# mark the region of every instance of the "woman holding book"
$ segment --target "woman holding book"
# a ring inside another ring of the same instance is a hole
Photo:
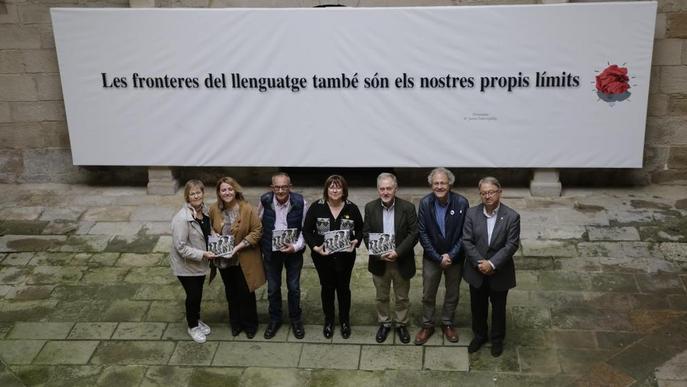
[[[334,332],[335,313],[334,300],[336,295],[339,308],[339,321],[341,325],[341,335],[345,340],[351,335],[350,317],[351,298],[350,283],[351,275],[356,256],[356,249],[362,241],[363,219],[357,206],[348,200],[348,186],[345,179],[339,175],[332,175],[324,183],[323,198],[313,203],[308,210],[304,221],[303,234],[305,240],[312,252],[312,258],[318,274],[321,286],[321,298],[322,306],[325,317],[323,332],[324,337],[331,338]],[[341,239],[342,234],[345,238],[344,249],[339,249],[333,242],[337,236]]]
[[[185,305],[186,317],[188,327],[187,331],[194,341],[204,344],[207,335],[211,333],[211,328],[200,320],[200,308],[205,277],[209,272],[209,261],[216,256],[207,250],[207,241],[211,231],[208,209],[204,203],[204,184],[198,180],[189,180],[186,184],[184,190],[185,204],[174,217],[171,224],[172,232],[172,246],[170,254],[170,264],[174,275],[179,279],[186,293]]]
[[[210,216],[213,232],[222,235],[228,235],[232,237],[234,246],[227,258],[217,259],[217,263],[225,288],[225,293],[228,304],[230,324],[233,337],[237,335],[244,330],[250,340],[255,336],[258,326],[258,321],[255,291],[266,282],[259,243],[262,235],[262,225],[256,209],[245,201],[242,188],[237,181],[230,177],[224,177],[219,179],[216,186],[217,202],[210,207]]]

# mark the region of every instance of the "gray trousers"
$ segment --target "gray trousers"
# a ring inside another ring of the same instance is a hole
[[[444,325],[453,325],[454,314],[459,300],[459,288],[461,280],[462,264],[452,264],[445,270],[441,268],[440,264],[428,259],[423,259],[423,327],[435,327],[435,322],[434,318],[436,306],[436,296],[443,273],[445,286],[445,294],[443,306],[441,314],[441,323]]]
[[[386,263],[386,269],[383,276],[379,276],[373,275],[373,280],[376,290],[376,306],[379,323],[388,326],[392,325],[392,319],[389,312],[390,296],[390,291],[392,284],[395,298],[395,321],[399,327],[408,325],[409,315],[409,300],[410,280],[404,279],[401,275],[398,269],[397,262],[392,263]]]

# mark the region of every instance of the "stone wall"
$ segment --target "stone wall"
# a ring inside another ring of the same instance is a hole
[[[129,7],[128,0],[109,1],[49,0],[36,1],[26,0],[8,0],[3,2],[4,8],[0,8],[0,182],[6,183],[19,182],[105,182],[125,176],[125,180],[143,183],[146,177],[145,168],[90,168],[74,167],[72,163],[56,54],[49,11],[49,7]]]
[[[49,7],[121,7],[154,5],[160,7],[310,7],[320,4],[340,3],[349,6],[479,5],[512,4],[530,4],[543,2],[536,0],[288,0],[123,0],[101,1],[71,0],[0,0],[0,183],[29,182],[71,182],[144,184],[148,178],[145,167],[76,167],[72,164],[58,69],[49,12]],[[659,0],[646,137],[645,164],[642,170],[565,170],[561,172],[562,182],[582,185],[603,182],[609,184],[687,183],[687,49],[684,42],[687,37],[687,0]],[[239,175],[255,176],[255,168],[234,172]],[[513,171],[513,176],[527,176],[529,171]],[[470,170],[469,174],[481,174],[476,170]]]
[[[649,170],[654,183],[677,181],[684,183],[687,179],[687,43],[687,0],[665,0],[658,2],[658,12],[656,22],[655,43],[652,61],[652,75],[647,123],[646,142],[645,169]]]

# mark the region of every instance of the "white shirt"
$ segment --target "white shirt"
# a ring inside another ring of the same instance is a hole
[[[500,203],[494,210],[491,214],[487,213],[486,207],[483,207],[483,213],[486,218],[488,235],[488,243],[490,246],[493,232],[496,223],[499,207],[500,209]],[[488,261],[494,270],[495,268],[494,264],[490,261]]]
[[[483,214],[485,215],[487,223],[488,238],[488,242],[489,246],[491,243],[491,239],[496,222],[499,208],[500,208],[500,204],[493,210],[492,214],[488,214],[486,208],[487,207],[483,207]]]
[[[394,225],[395,219],[395,198],[389,207],[386,207],[382,201],[382,205],[381,203],[382,208],[383,222],[383,233],[391,235],[395,235],[395,229]]]
[[[290,196],[284,204],[279,203],[275,194],[273,200],[273,205],[275,212],[275,219],[274,230],[279,230],[288,229],[287,215],[290,209]],[[294,244],[295,252],[304,249],[305,245],[302,232],[300,232],[297,240]],[[262,218],[264,211],[261,201],[258,206],[259,216],[261,220]],[[304,199],[302,220],[304,221],[307,207],[307,201]]]

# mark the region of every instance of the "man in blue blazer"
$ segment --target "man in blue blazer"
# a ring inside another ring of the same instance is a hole
[[[423,316],[422,327],[415,337],[415,345],[425,344],[434,332],[435,322],[434,318],[437,291],[443,274],[445,280],[445,286],[446,290],[441,315],[442,331],[447,340],[451,342],[457,342],[459,338],[454,326],[454,316],[459,297],[459,288],[464,257],[462,242],[463,224],[469,204],[466,198],[451,191],[455,178],[452,172],[444,168],[435,168],[427,178],[433,192],[424,197],[419,203],[418,220],[419,240],[424,250],[423,257]]]
[[[497,179],[490,177],[482,178],[478,184],[482,203],[468,210],[463,233],[463,241],[466,257],[464,272],[464,278],[470,285],[473,339],[468,348],[468,352],[474,353],[489,340],[487,320],[489,300],[492,304],[491,351],[493,356],[498,357],[502,354],[506,328],[506,301],[508,290],[516,286],[513,256],[519,248],[520,236],[520,217],[517,212],[500,202],[501,186]]]

